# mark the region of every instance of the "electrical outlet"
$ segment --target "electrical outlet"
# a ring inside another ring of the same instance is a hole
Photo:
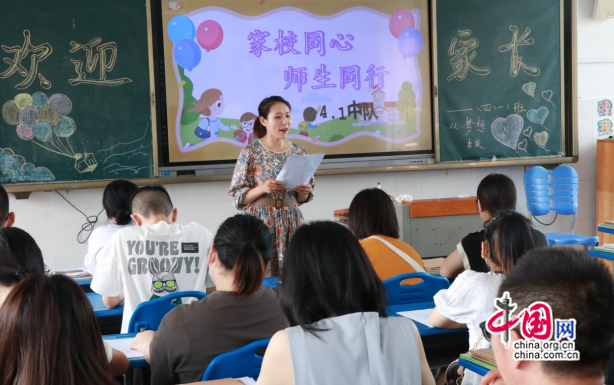
[[[594,7],[593,18],[599,20],[611,18],[614,18],[614,0],[595,0]]]

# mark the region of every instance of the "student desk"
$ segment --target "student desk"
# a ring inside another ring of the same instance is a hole
[[[86,293],[86,295],[91,304],[94,311],[96,317],[99,318],[106,317],[119,316],[123,315],[123,304],[121,304],[116,307],[112,309],[107,308],[105,304],[102,301],[102,295],[95,293]]]
[[[483,224],[478,214],[476,203],[476,196],[466,198],[431,199],[421,200],[415,200],[411,202],[403,201],[401,205],[394,205],[399,225],[400,240],[411,245],[422,258],[427,258],[447,256],[456,249],[457,244],[468,234],[483,229]],[[334,219],[343,224],[347,223],[349,209],[334,210]]]
[[[458,358],[461,353],[465,353],[469,348],[468,344],[469,338],[467,329],[449,329],[433,328],[415,321],[414,321],[422,340],[427,360],[431,368],[446,366],[453,361]],[[434,308],[434,303],[424,303],[389,306],[388,310],[389,316],[398,316],[399,312],[414,310],[418,310],[430,308]]]
[[[80,286],[90,286],[92,281],[92,278],[90,277],[88,278],[74,278],[74,281]]]
[[[600,258],[612,261],[614,260],[614,254],[595,250],[588,250],[589,255]],[[598,232],[601,232],[610,234],[614,234],[614,229],[608,227],[602,226],[598,226]]]
[[[145,359],[141,357],[142,358],[129,358],[129,369],[138,368],[145,368],[149,367],[149,363]],[[103,340],[107,340],[105,341],[116,339],[134,338],[137,333],[130,333],[126,334],[107,335],[103,336]]]

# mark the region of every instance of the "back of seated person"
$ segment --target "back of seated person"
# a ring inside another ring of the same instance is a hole
[[[394,205],[391,199],[383,190],[376,188],[362,190],[352,200],[349,210],[349,228],[359,240],[380,279],[383,281],[405,273],[425,272],[425,266],[420,256],[410,245],[399,240],[399,228]],[[402,284],[415,284],[420,282],[420,279],[404,280]]]
[[[11,227],[15,220],[15,214],[9,210],[9,198],[8,194],[2,185],[0,185],[0,228],[5,227]]]
[[[274,334],[265,354],[258,384],[277,385],[348,384],[356,385],[385,384],[434,384],[418,332],[413,322],[406,318],[386,316],[386,296],[385,289],[356,238],[342,225],[331,222],[313,222],[298,229],[291,241],[286,253],[280,295],[281,306],[292,327]],[[238,384],[233,380],[224,380],[214,384]]]
[[[151,367],[151,384],[156,385],[167,385],[197,381],[201,379],[204,371],[213,358],[223,353],[237,349],[257,340],[268,339],[276,332],[289,326],[279,304],[276,293],[271,288],[262,286],[269,263],[275,252],[269,228],[257,217],[242,214],[231,217],[222,223],[215,236],[209,256],[209,271],[217,291],[200,301],[180,306],[165,316],[157,333],[149,331],[138,333],[132,347],[143,352]]]
[[[38,385],[43,384],[80,385],[86,384],[107,385],[117,385],[106,371],[107,358],[94,313],[86,296],[77,284],[71,279],[61,275],[47,276],[42,273],[30,273],[15,286],[2,306],[0,317],[0,383],[7,384]]]
[[[512,304],[516,304],[516,309],[510,318],[517,315],[538,301],[548,304],[551,309],[552,323],[556,319],[566,320],[575,319],[575,350],[579,352],[580,358],[576,361],[536,361],[516,360],[513,356],[514,351],[513,346],[514,342],[526,339],[521,331],[522,321],[509,330],[509,347],[505,347],[501,336],[493,333],[491,340],[498,369],[490,372],[484,379],[482,384],[533,385],[604,384],[604,366],[614,339],[614,283],[611,274],[601,261],[588,255],[584,252],[565,247],[557,248],[533,250],[526,254],[512,270],[500,287],[498,295],[502,297],[507,291]],[[552,325],[553,329],[552,342],[556,336],[556,325]],[[568,339],[564,336],[562,342]]]
[[[485,224],[497,215],[500,211],[515,211],[517,194],[514,182],[507,175],[493,173],[485,177],[478,186],[476,203],[479,215],[481,219]],[[481,243],[484,236],[484,230],[469,234],[459,242],[456,249],[446,258],[441,267],[440,271],[440,275],[449,279],[454,279],[461,273],[466,270],[472,270],[478,272],[489,272],[488,266],[481,257]],[[548,243],[546,238],[539,230],[531,229],[537,247],[547,247]]]
[[[491,313],[491,308],[500,284],[525,253],[535,248],[535,243],[532,235],[530,223],[523,215],[510,211],[502,211],[494,218],[489,221],[486,227],[482,247],[483,257],[491,271],[482,273],[469,270],[461,273],[448,289],[440,290],[433,298],[436,306],[429,318],[429,324],[436,327],[445,328],[467,327],[469,331],[469,345],[471,350],[489,347],[489,343],[483,336],[480,325]],[[462,381],[463,385],[473,384],[477,385],[481,378],[472,372],[467,372]]]
[[[166,190],[160,186],[146,186],[137,190],[132,197],[131,204],[132,216],[137,226],[125,228],[118,231],[110,238],[98,255],[97,267],[91,286],[92,290],[102,295],[106,306],[112,308],[117,306],[125,299],[121,331],[126,334],[133,311],[140,303],[165,296],[170,293],[181,291],[205,291],[208,268],[206,260],[213,236],[205,227],[196,223],[185,225],[175,224],[177,213]]]
[[[11,228],[0,228],[0,308],[15,286],[23,279],[31,274],[40,273],[44,273],[46,269],[41,251],[33,238],[26,231],[13,227]],[[105,344],[107,362],[109,364],[107,368],[108,372],[113,375],[122,375],[127,371],[129,363],[124,354],[112,348]]]
[[[93,275],[97,265],[97,256],[108,240],[114,233],[126,226],[134,226],[131,216],[131,198],[133,194],[137,189],[136,185],[129,181],[123,180],[117,180],[108,184],[104,190],[102,203],[109,222],[93,230],[88,240],[88,251],[84,259],[84,264],[88,271]]]

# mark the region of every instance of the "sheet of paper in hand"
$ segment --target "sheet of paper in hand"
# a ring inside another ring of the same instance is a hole
[[[313,178],[316,171],[324,157],[324,154],[317,154],[313,155],[291,155],[287,160],[284,166],[275,180],[283,182],[285,188],[293,188],[299,185],[307,183]]]

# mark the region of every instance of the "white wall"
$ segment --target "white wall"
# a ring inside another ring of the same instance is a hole
[[[591,19],[593,1],[580,0],[578,17],[579,95],[579,124],[580,162],[574,165],[580,176],[579,205],[576,232],[586,235],[595,235],[595,155],[597,131],[593,117],[593,110],[597,99],[614,93],[614,45],[609,44],[614,33],[614,20],[596,21]],[[360,174],[337,176],[325,176],[317,178],[316,201],[302,207],[307,220],[332,219],[334,209],[348,208],[354,194],[364,188],[373,187],[380,181],[384,190],[393,195],[410,194],[416,199],[455,197],[459,195],[474,195],[479,182],[487,173],[498,172],[508,175],[515,181],[518,192],[518,210],[526,214],[526,205],[522,180],[524,166],[480,169],[420,171],[398,173]],[[49,267],[55,269],[65,269],[80,266],[87,246],[78,243],[76,237],[85,219],[54,192],[33,193],[29,199],[16,201],[11,194],[11,209],[17,212],[17,226],[22,227],[33,235],[42,249]],[[175,205],[179,209],[179,222],[200,222],[214,232],[225,218],[235,213],[227,196],[228,182],[208,183],[173,185],[167,186]],[[96,215],[101,209],[102,189],[87,190],[59,191],[87,215]],[[555,224],[544,232],[568,231],[569,219],[558,218]],[[106,217],[102,213],[100,223],[104,223]]]

